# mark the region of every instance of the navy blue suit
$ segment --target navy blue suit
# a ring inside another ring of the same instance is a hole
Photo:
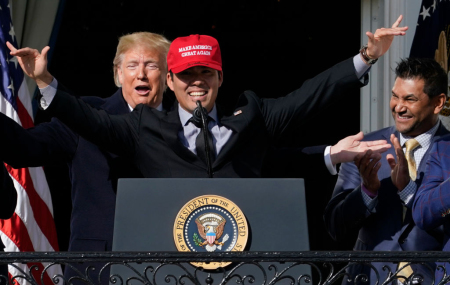
[[[391,169],[384,156],[389,153],[395,156],[395,151],[392,146],[383,156],[381,160],[381,167],[378,172],[378,177],[381,183],[378,193],[378,203],[375,208],[376,212],[372,213],[366,208],[361,192],[361,180],[358,169],[354,163],[345,163],[341,165],[338,179],[331,199],[326,208],[324,217],[327,229],[331,236],[336,240],[342,240],[348,237],[348,234],[354,231],[359,231],[358,238],[354,247],[355,251],[417,251],[440,250],[439,236],[442,234],[438,232],[427,232],[422,230],[415,225],[411,215],[412,202],[406,205],[408,209],[403,222],[403,204],[398,194],[398,190],[393,184],[390,177]],[[398,137],[398,133],[393,126],[366,135],[364,139],[369,141],[383,139],[390,142],[390,136],[393,132]],[[359,266],[351,266],[348,270],[353,278],[360,273],[366,273],[370,278],[369,282],[363,284],[374,284],[376,279],[374,271],[368,266]],[[428,149],[419,166],[416,183],[419,187],[424,175],[425,166],[430,150]],[[387,272],[382,269],[382,263],[372,263],[380,274],[381,280],[385,280]],[[429,278],[433,275],[429,270],[425,270],[424,267],[412,266],[414,272],[421,272]],[[449,133],[441,124],[433,139],[438,140],[441,136]],[[395,272],[398,264],[390,264],[391,271]],[[425,284],[431,284],[430,279],[426,279]],[[353,284],[347,282],[345,277],[343,284]]]
[[[413,217],[418,227],[427,230],[434,229],[442,226],[444,234],[441,251],[450,251],[450,218],[449,220],[450,207],[450,136],[446,136],[435,143],[432,147],[425,171],[425,177],[422,184],[417,193],[413,208]],[[436,272],[436,280],[440,280],[443,276],[444,271],[439,268]],[[446,262],[444,265],[448,276],[450,273],[450,264]],[[443,265],[441,262],[437,265]]]
[[[54,119],[49,123],[44,123],[25,131],[24,129],[5,116],[0,116],[0,126],[5,139],[0,142],[3,150],[0,155],[4,161],[16,168],[34,166],[49,165],[66,162],[69,166],[72,189],[71,197],[72,201],[71,229],[69,251],[110,251],[112,247],[113,230],[117,179],[121,177],[142,177],[139,173],[126,158],[116,156],[87,141],[71,130],[58,120]],[[83,100],[95,108],[104,110],[110,114],[117,114],[130,113],[129,108],[122,95],[122,90],[120,89],[112,96],[105,99],[94,97],[84,97]],[[79,265],[75,264],[83,274],[87,264]],[[95,269],[100,270],[98,263]],[[65,273],[69,277],[67,269]],[[109,281],[105,279],[105,283]]]

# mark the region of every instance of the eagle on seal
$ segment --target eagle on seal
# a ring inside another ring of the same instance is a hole
[[[217,245],[221,246],[225,243],[218,241],[221,237],[223,233],[225,224],[226,224],[226,220],[220,215],[215,213],[205,213],[198,217],[195,221],[197,225],[199,234],[205,240],[199,246],[211,245],[209,246]]]

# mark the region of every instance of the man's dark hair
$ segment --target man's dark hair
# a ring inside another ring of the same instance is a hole
[[[427,58],[405,58],[407,59],[402,59],[395,70],[396,78],[407,79],[424,79],[424,92],[431,98],[443,93],[446,95],[448,94],[448,79],[447,75],[445,71],[440,65],[440,64],[433,59]]]

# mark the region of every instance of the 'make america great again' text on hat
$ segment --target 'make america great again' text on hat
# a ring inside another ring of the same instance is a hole
[[[221,71],[222,69],[222,62],[220,48],[216,39],[210,36],[204,35],[189,35],[191,36],[175,38],[171,45],[167,57],[168,70],[177,73],[194,66],[206,66]]]

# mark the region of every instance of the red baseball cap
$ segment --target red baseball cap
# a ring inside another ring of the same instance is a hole
[[[210,36],[196,34],[198,35],[192,35],[185,37],[178,37],[171,43],[167,58],[168,70],[174,73],[178,73],[188,68],[195,66],[206,66],[221,71],[222,69],[222,62],[220,48],[216,39]]]

